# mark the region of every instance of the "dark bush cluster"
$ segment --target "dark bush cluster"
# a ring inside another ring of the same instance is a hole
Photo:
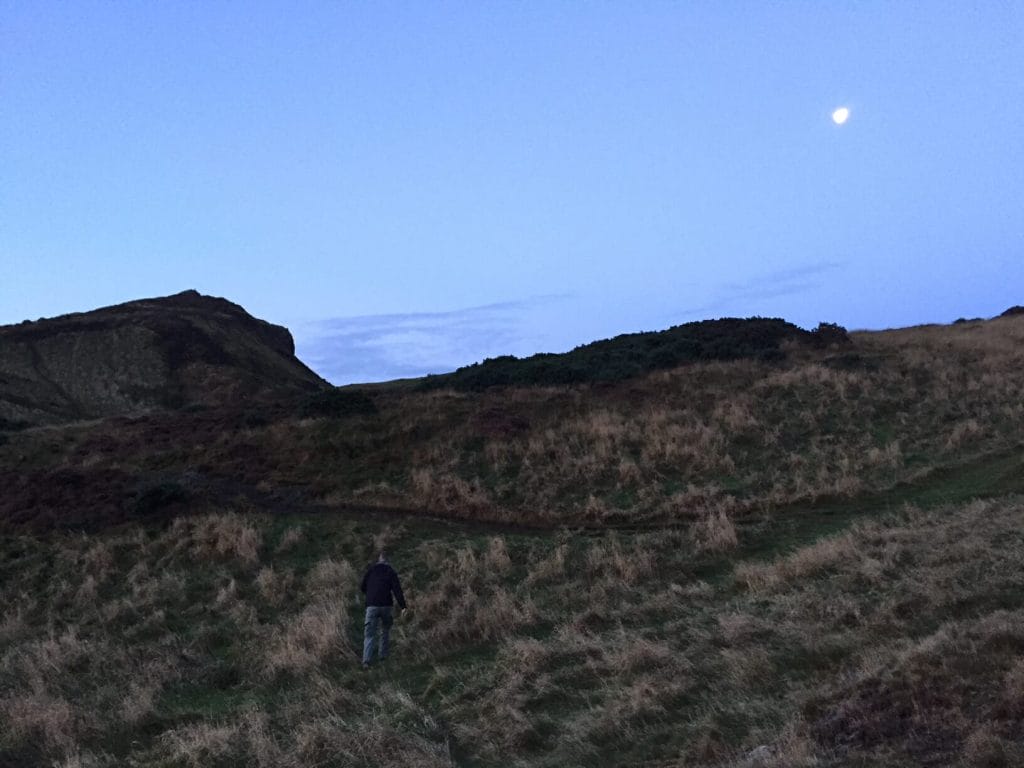
[[[299,415],[305,418],[328,417],[333,418],[360,415],[372,415],[378,412],[375,401],[367,393],[355,390],[333,388],[316,393],[305,398],[300,404]]]
[[[20,420],[11,420],[0,416],[0,431],[17,431],[25,429],[29,426],[28,422]]]
[[[849,343],[845,329],[838,325],[823,323],[811,333],[781,319],[767,318],[736,319],[728,318],[689,323],[658,332],[627,334],[585,345],[563,354],[539,354],[522,359],[511,356],[502,356],[461,368],[451,374],[427,377],[424,388],[451,387],[461,390],[480,390],[495,386],[530,385],[558,385],[617,381],[698,361],[747,359],[774,360],[783,358],[782,343],[791,340],[817,347]]]
[[[1024,315],[1024,306],[1017,305],[1009,308],[1000,315],[1003,317],[1007,317],[1011,316]]]
[[[170,506],[188,501],[188,493],[180,483],[172,482],[163,482],[140,490],[133,501],[131,510],[134,517],[146,517],[161,511]]]
[[[842,346],[849,344],[850,340],[846,329],[838,324],[821,322],[818,326],[810,335],[811,337],[810,342],[815,346],[823,348],[837,345]]]

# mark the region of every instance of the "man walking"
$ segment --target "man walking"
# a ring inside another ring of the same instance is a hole
[[[387,658],[389,650],[389,635],[393,620],[393,595],[401,610],[405,609],[406,605],[398,575],[387,561],[385,552],[380,552],[377,562],[368,569],[362,580],[361,590],[366,596],[366,605],[364,631],[363,662],[364,669],[368,669],[372,658],[379,623],[381,627],[379,647],[379,656],[381,660]]]

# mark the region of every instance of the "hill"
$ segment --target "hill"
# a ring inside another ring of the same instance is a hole
[[[220,405],[242,397],[278,397],[290,393],[315,391],[326,384],[294,356],[294,343],[287,329],[256,319],[229,301],[188,291],[173,296],[135,301],[87,312],[0,327],[0,423],[27,425],[103,417],[188,404]]]
[[[821,348],[849,343],[845,329],[833,324],[823,323],[813,331],[806,331],[779,318],[725,318],[687,323],[663,331],[626,334],[580,346],[567,353],[556,354],[544,353],[521,359],[511,356],[503,356],[460,368],[453,373],[428,377],[422,385],[425,389],[451,388],[464,391],[480,391],[493,386],[518,386],[559,385],[619,381],[696,362],[754,359],[764,361],[784,359],[785,344]]]
[[[37,520],[76,526],[159,512],[161,500],[245,498],[252,507],[272,509],[295,504],[402,510],[462,519],[535,525],[646,525],[761,514],[773,508],[896,488],[949,466],[1011,449],[1019,443],[1020,404],[1024,393],[1023,318],[1010,315],[990,321],[855,334],[835,345],[787,344],[780,355],[697,362],[620,381],[554,386],[491,387],[482,391],[419,387],[322,389],[301,397],[232,399],[222,407],[164,410],[53,430],[0,434],[0,478],[8,492],[0,499],[0,525]]]
[[[1024,553],[1019,534],[1024,505],[1024,316],[1013,313],[993,320],[853,334],[835,344],[782,342],[777,354],[696,360],[627,378],[555,385],[353,387],[0,431],[0,766],[382,766],[750,768],[909,768],[913,766],[1016,766],[1024,763]],[[396,624],[394,655],[385,665],[361,671],[359,573],[383,545],[401,574],[412,611]]]

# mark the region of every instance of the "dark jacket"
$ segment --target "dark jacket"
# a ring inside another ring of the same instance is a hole
[[[401,608],[407,608],[397,572],[386,562],[378,562],[369,568],[363,578],[361,585],[361,590],[366,596],[366,606],[371,607],[392,606],[392,594]]]

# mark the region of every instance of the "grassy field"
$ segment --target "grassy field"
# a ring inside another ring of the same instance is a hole
[[[746,767],[1024,765],[1024,319],[858,334],[844,350],[790,350],[785,361],[697,364],[617,384],[468,392],[369,389],[377,411],[327,419],[273,412],[183,412],[4,434],[5,524],[0,541],[0,766],[662,766]],[[384,545],[402,576],[411,610],[396,623],[394,657],[366,673],[360,667],[360,573]]]
[[[626,532],[517,532],[408,518],[384,524],[341,515],[267,516],[221,512],[178,518],[159,526],[132,524],[102,533],[6,537],[2,543],[0,660],[0,765],[119,766],[447,766],[808,766],[1017,765],[1024,757],[1024,498],[1011,494],[972,502],[974,468],[932,490],[953,502],[882,510],[868,505],[742,524],[727,543],[698,527]],[[361,630],[358,575],[379,546],[387,546],[403,576],[411,610],[396,623],[394,655],[383,665],[364,673],[357,657]]]

